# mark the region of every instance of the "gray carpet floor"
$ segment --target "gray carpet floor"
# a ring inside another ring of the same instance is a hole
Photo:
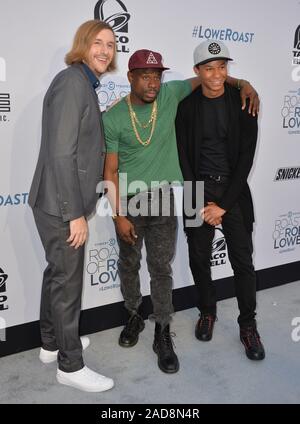
[[[147,320],[145,329],[140,335],[139,343],[134,347],[127,349],[119,347],[117,341],[121,328],[112,329],[90,335],[91,344],[84,354],[86,365],[95,370],[114,379],[116,385],[112,390],[102,393],[86,393],[56,383],[56,364],[43,365],[38,358],[39,348],[25,352],[0,358],[0,403],[52,404],[66,403],[79,404],[151,404],[155,403],[164,404],[176,403],[201,404],[208,403],[237,404],[241,403],[300,404],[300,341],[293,341],[292,332],[300,337],[300,321],[298,330],[292,326],[293,317],[300,317],[300,281],[285,285],[258,292],[258,326],[266,351],[266,359],[258,362],[251,361],[245,356],[244,349],[240,341],[236,319],[238,312],[236,299],[228,299],[218,303],[218,320],[216,324],[213,340],[207,343],[198,341],[194,336],[194,327],[198,313],[195,308],[175,313],[171,329],[176,333],[174,340],[181,367],[177,374],[169,375],[162,373],[157,366],[157,358],[152,348],[154,325]]]

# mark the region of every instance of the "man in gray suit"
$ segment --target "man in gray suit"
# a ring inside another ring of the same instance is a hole
[[[88,338],[79,338],[79,324],[83,279],[84,247],[88,232],[87,217],[94,210],[97,199],[96,186],[102,177],[104,157],[104,141],[101,114],[95,89],[99,86],[99,78],[104,72],[115,70],[115,37],[110,25],[98,20],[90,20],[81,25],[76,33],[71,51],[66,56],[67,69],[60,72],[53,80],[46,94],[43,105],[42,134],[40,153],[30,192],[29,203],[32,208],[37,227],[45,252],[48,265],[44,273],[41,300],[40,322],[42,343],[40,358],[43,363],[58,361],[57,379],[59,383],[69,385],[85,391],[98,392],[110,389],[114,384],[112,379],[103,376],[84,366],[82,351],[89,343]]]

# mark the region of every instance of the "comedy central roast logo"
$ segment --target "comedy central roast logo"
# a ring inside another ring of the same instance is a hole
[[[122,1],[118,0],[99,0],[96,4],[94,10],[94,18],[104,21],[110,25],[113,29],[116,34],[117,47],[117,51],[123,53],[129,53],[128,23],[130,16],[125,5]]]
[[[8,309],[8,307],[6,303],[7,301],[6,288],[6,284],[8,277],[8,275],[4,272],[2,268],[0,268],[0,311],[2,311]]]
[[[130,86],[128,82],[124,82],[122,78],[114,77],[114,81],[110,80],[106,82],[105,78],[101,81],[101,85],[99,90],[97,90],[98,101],[101,110],[104,110],[115,102],[122,97],[125,97],[130,91]]]
[[[282,123],[282,127],[287,130],[288,134],[300,134],[300,88],[295,90],[291,90],[284,96],[283,105],[281,109]]]
[[[107,241],[95,244],[94,248],[89,249],[86,264],[86,270],[88,277],[89,285],[96,287],[101,291],[120,287],[119,280],[119,274],[117,265],[119,256],[117,242],[115,238],[111,238]]]
[[[227,256],[226,243],[225,237],[222,229],[220,228],[216,228],[215,231],[215,235],[214,240],[212,244],[211,263],[211,267],[222,265],[225,265],[226,263]]]
[[[300,212],[295,212],[289,211],[288,213],[280,215],[275,221],[273,233],[273,248],[280,253],[292,251],[300,247]]]

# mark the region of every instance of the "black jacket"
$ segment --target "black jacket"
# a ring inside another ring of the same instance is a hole
[[[227,154],[231,172],[229,185],[218,205],[227,211],[231,209],[236,202],[239,204],[247,230],[252,232],[254,219],[254,215],[252,199],[247,179],[253,163],[257,139],[257,118],[248,113],[248,102],[246,108],[242,111],[241,106],[240,91],[226,84],[225,84],[225,100],[228,113],[228,139]],[[183,100],[179,105],[176,120],[176,126],[177,144],[181,169],[185,181],[193,181],[202,180],[199,176],[201,173],[198,164],[202,139],[201,103],[203,99],[202,91],[200,87]]]

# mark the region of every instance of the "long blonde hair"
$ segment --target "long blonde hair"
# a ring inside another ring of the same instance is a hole
[[[65,62],[67,65],[71,65],[75,63],[80,63],[87,59],[86,58],[88,52],[95,38],[100,31],[107,29],[111,31],[115,37],[113,30],[110,25],[105,22],[96,19],[87,21],[80,26],[77,31],[74,38],[72,47],[70,51],[66,54],[65,58]],[[116,68],[116,50],[112,61],[108,67],[107,71],[114,71]]]

